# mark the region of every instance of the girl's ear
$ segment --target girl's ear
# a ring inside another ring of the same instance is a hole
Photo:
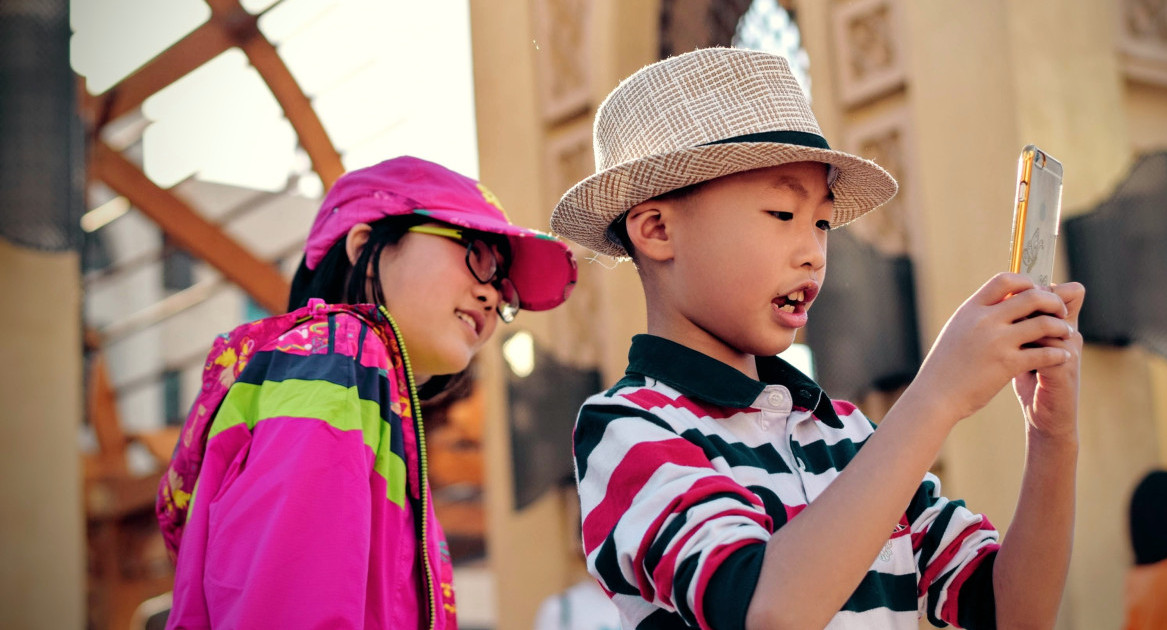
[[[625,223],[629,239],[634,248],[638,258],[643,257],[649,260],[664,262],[672,259],[674,254],[668,228],[670,219],[675,209],[671,203],[661,200],[649,200],[631,208],[628,212]]]
[[[358,260],[364,247],[368,242],[371,232],[371,226],[365,223],[358,223],[352,227],[346,235],[345,246],[346,254],[350,264],[354,266]]]

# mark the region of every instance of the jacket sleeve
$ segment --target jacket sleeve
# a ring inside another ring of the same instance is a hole
[[[911,537],[919,574],[918,591],[920,615],[926,615],[931,623],[940,627],[951,624],[961,628],[995,628],[995,603],[992,586],[992,570],[999,547],[999,534],[985,516],[970,511],[961,500],[950,500],[940,495],[940,481],[929,472],[919,487],[907,510],[911,531]]]
[[[291,627],[308,628],[362,628],[364,623],[371,538],[371,476],[375,452],[367,443],[366,434],[380,426],[382,412],[375,396],[370,396],[358,360],[341,354],[298,355],[272,352],[261,381],[236,383],[222,405],[210,439],[249,439],[226,468],[223,481],[209,500],[204,585],[210,624],[216,628]]]
[[[677,613],[690,628],[742,628],[772,525],[759,498],[728,476],[719,472],[701,447],[681,436],[656,415],[621,399],[600,396],[581,408],[574,437],[574,451],[581,506],[583,543],[590,572],[623,610],[624,622],[639,624],[656,614]]]

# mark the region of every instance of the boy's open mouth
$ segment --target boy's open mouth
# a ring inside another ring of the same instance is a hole
[[[781,310],[792,313],[796,311],[801,304],[804,297],[804,292],[800,290],[787,295],[779,297],[776,302]]]
[[[787,294],[779,296],[772,301],[782,311],[789,313],[799,313],[805,311],[818,292],[818,288],[814,283],[809,283]]]

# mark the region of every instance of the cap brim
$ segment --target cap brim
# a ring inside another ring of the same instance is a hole
[[[872,161],[839,151],[772,142],[743,142],[705,145],[630,161],[602,171],[580,182],[565,193],[552,213],[551,225],[554,232],[602,254],[617,257],[628,256],[622,246],[609,237],[608,228],[615,219],[635,205],[670,191],[739,172],[803,161],[820,162],[836,166],[838,175],[831,187],[834,198],[833,225],[841,226],[890,200],[899,188],[893,177]]]

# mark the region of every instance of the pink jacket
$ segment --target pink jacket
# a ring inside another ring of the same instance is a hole
[[[442,529],[436,520],[426,478],[424,434],[406,351],[390,318],[370,307],[334,306],[315,300],[292,314],[244,325],[217,341],[204,370],[204,390],[192,410],[159,497],[159,517],[169,543],[177,549],[177,570],[169,628],[370,628],[456,630],[451,561]]]

